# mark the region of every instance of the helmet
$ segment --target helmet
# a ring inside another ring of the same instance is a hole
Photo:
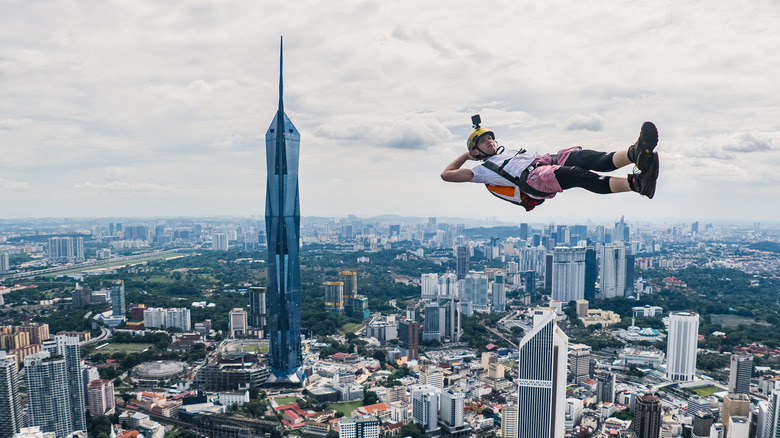
[[[489,134],[495,141],[495,136],[492,130],[482,127],[477,127],[469,136],[467,142],[467,148],[470,153],[476,147],[479,139],[483,134]]]

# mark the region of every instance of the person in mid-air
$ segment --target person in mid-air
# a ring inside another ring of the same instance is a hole
[[[567,189],[579,187],[598,194],[605,194],[632,191],[650,198],[654,196],[659,169],[658,153],[653,151],[658,142],[658,133],[654,123],[646,122],[642,125],[638,140],[625,150],[602,152],[575,147],[564,149],[552,155],[532,153],[524,150],[504,150],[504,146],[498,146],[493,131],[480,126],[479,114],[472,117],[474,130],[468,137],[467,150],[448,165],[441,174],[442,180],[450,182],[469,182],[486,184],[489,191],[497,197],[522,206],[528,211],[544,201]],[[604,176],[594,172],[610,172],[634,163],[637,169],[626,177]],[[470,169],[461,167],[469,160],[484,162]]]

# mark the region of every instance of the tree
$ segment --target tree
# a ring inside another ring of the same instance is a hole
[[[364,406],[372,405],[378,403],[378,397],[376,393],[375,392],[364,389],[363,407]]]

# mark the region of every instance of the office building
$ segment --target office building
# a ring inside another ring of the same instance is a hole
[[[453,298],[442,298],[439,300],[440,316],[443,317],[440,326],[442,339],[451,342],[459,342],[462,333],[461,324],[461,310],[460,301]]]
[[[562,438],[565,433],[565,399],[568,338],[556,324],[556,313],[552,310],[536,309],[534,315],[534,328],[522,338],[519,346],[518,391],[518,438]]]
[[[435,299],[438,294],[439,296],[439,281],[438,274],[434,273],[427,273],[421,275],[421,299]]]
[[[266,306],[266,287],[250,287],[248,292],[249,292],[250,305],[249,324],[252,327],[265,330],[267,313]]]
[[[506,292],[505,285],[506,281],[505,276],[501,274],[496,274],[491,285],[491,313],[500,313],[506,311]]]
[[[88,385],[88,395],[87,399],[88,403],[88,409],[92,418],[102,415],[110,415],[114,413],[115,409],[115,398],[113,380],[97,379],[92,381]]]
[[[248,333],[248,316],[246,310],[242,308],[233,308],[229,313],[229,323],[230,337],[235,338],[247,335]]]
[[[457,275],[453,273],[448,273],[442,275],[438,277],[438,292],[439,296],[448,297],[459,298],[457,290]]]
[[[300,218],[298,171],[300,148],[300,134],[284,111],[283,100],[282,57],[280,52],[279,105],[274,119],[266,134],[266,147],[267,169],[265,228],[268,235],[268,284],[267,289],[269,352],[269,364],[271,371],[267,384],[300,386],[303,382],[301,342],[301,290],[299,250]]]
[[[438,304],[434,302],[426,305],[424,311],[424,315],[422,339],[424,341],[434,340],[437,341],[441,341],[441,325],[443,325],[443,312],[441,312]]]
[[[568,381],[571,383],[578,384],[590,377],[590,366],[592,347],[584,344],[569,344],[568,359]]]
[[[150,237],[150,231],[148,226],[140,225],[133,225],[124,227],[123,234],[124,238],[128,240],[139,240],[148,241]]]
[[[126,312],[126,303],[124,283],[123,280],[114,280],[112,283],[110,295],[111,295],[112,312],[112,316],[119,317],[124,317]]]
[[[12,355],[8,355],[5,351],[0,351],[0,437],[10,437],[19,432],[22,422],[21,402],[18,391],[19,381],[16,358]]]
[[[227,233],[221,232],[217,232],[212,235],[212,249],[216,251],[227,251],[229,246]]]
[[[584,247],[556,247],[553,252],[552,269],[552,285],[551,298],[566,303],[575,300],[584,299],[585,277],[585,257],[586,253]]]
[[[671,312],[669,325],[667,345],[667,370],[666,377],[671,380],[676,381],[693,381],[696,367],[696,355],[698,338],[699,318],[698,312],[690,312]]]
[[[646,394],[636,398],[634,419],[632,422],[632,427],[638,438],[659,438],[662,422],[662,409],[660,399],[657,395]]]
[[[350,299],[357,298],[358,294],[357,276],[357,272],[351,271],[342,271],[338,273],[339,277],[339,281],[343,283],[343,296],[345,300]]]
[[[6,274],[10,269],[9,255],[5,252],[0,252],[0,274]]]
[[[765,422],[764,423],[764,433],[763,438],[780,438],[780,381],[773,381],[774,384],[769,397],[769,407]]]
[[[408,360],[418,360],[419,356],[418,352],[419,348],[419,323],[407,319],[399,321],[398,335],[399,339],[399,346],[404,354],[407,356]]]
[[[42,351],[25,357],[25,373],[28,396],[28,414],[30,426],[38,426],[44,432],[53,432],[58,436],[65,437],[78,429],[74,428],[71,399],[69,392],[68,373],[65,357],[53,356],[49,351]]]
[[[379,438],[380,432],[380,421],[375,417],[370,416],[361,418],[345,417],[339,420],[339,438]]]
[[[456,274],[457,280],[465,279],[470,269],[470,247],[463,245],[461,245],[456,247],[455,251],[456,255]]]
[[[438,432],[439,428],[438,423],[438,415],[440,390],[432,385],[417,385],[411,389],[412,415],[413,421],[422,425],[426,434],[431,435],[431,432]]]
[[[713,417],[711,411],[699,411],[692,415],[692,438],[702,438],[709,437],[710,432],[713,421]]]
[[[597,387],[597,398],[599,402],[606,403],[614,403],[615,395],[615,391],[616,375],[613,373],[605,371],[601,371],[596,375]]]
[[[464,278],[463,287],[463,292],[462,296],[464,301],[468,301],[474,310],[488,311],[489,307],[489,297],[488,293],[489,289],[489,282],[487,276],[480,273],[470,273]]]
[[[752,375],[752,368],[753,357],[749,354],[734,354],[731,356],[730,365],[729,382],[728,389],[729,393],[748,394],[750,393],[750,379]]]
[[[723,397],[723,406],[720,421],[722,423],[727,434],[729,433],[730,418],[734,416],[748,417],[750,413],[750,399],[748,395],[744,394],[729,393]]]
[[[726,438],[749,438],[750,424],[749,420],[747,416],[731,416],[728,422],[728,426],[726,429]]]
[[[325,294],[325,310],[330,313],[344,314],[344,283],[340,281],[328,281],[324,282]]]
[[[591,302],[595,299],[596,291],[596,286],[598,271],[597,257],[595,248],[590,246],[585,248],[585,274],[584,295],[584,299]]]
[[[464,414],[465,396],[463,393],[454,391],[450,389],[441,392],[440,396],[441,398],[440,402],[441,422],[448,427],[453,428],[461,428],[464,424]]]
[[[608,244],[601,246],[600,269],[600,279],[601,293],[604,298],[611,298],[625,295],[626,285],[626,249],[622,242],[620,243]]]

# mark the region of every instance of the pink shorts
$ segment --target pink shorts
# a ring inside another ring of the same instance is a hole
[[[551,194],[545,198],[548,199],[554,197],[556,193],[562,192],[560,185],[555,176],[555,171],[565,164],[571,152],[583,149],[577,146],[561,150],[556,155],[555,160],[550,154],[546,154],[538,158],[532,165],[537,165],[534,169],[529,172],[526,181],[528,185],[537,190]]]

